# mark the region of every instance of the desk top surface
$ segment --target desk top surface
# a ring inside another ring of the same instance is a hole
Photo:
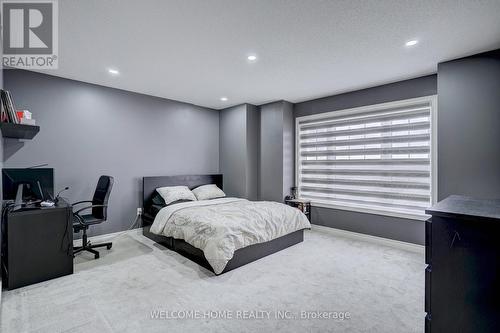
[[[61,197],[57,204],[51,207],[42,207],[38,205],[28,205],[17,210],[10,211],[9,214],[16,213],[40,212],[48,211],[56,209],[67,209],[71,207],[71,204],[70,204],[66,201],[63,199]]]

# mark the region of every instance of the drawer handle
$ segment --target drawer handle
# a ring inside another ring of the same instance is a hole
[[[455,233],[450,246],[451,249],[454,245],[456,239],[458,238],[458,241],[461,241],[461,239],[459,234],[456,230]]]

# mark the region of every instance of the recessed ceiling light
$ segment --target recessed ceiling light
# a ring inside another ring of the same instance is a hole
[[[226,97],[221,97],[220,100],[224,102],[229,100],[228,99],[227,97]]]
[[[411,41],[407,41],[405,45],[408,46],[413,46],[417,44],[418,44],[418,40],[409,40]]]
[[[257,56],[255,55],[248,55],[247,58],[247,60],[252,61],[252,62],[257,60]]]
[[[119,74],[119,71],[116,69],[108,69],[108,71],[110,74],[117,75]]]

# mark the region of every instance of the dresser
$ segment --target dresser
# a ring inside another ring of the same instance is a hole
[[[460,196],[451,196],[425,211],[432,217],[426,222],[426,249],[425,258],[426,262],[425,279],[425,332],[448,332],[475,333],[500,332],[500,200],[483,200]]]

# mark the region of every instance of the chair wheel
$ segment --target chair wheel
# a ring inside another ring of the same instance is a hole
[[[99,257],[99,254],[95,254],[95,259],[99,259],[100,255]]]
[[[112,244],[107,245],[106,247],[108,250],[112,248]]]

